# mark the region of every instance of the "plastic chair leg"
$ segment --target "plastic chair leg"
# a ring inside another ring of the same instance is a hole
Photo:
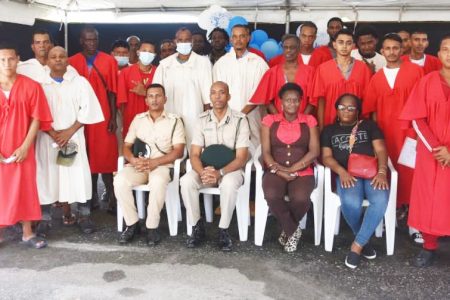
[[[206,222],[211,223],[213,222],[213,195],[211,194],[203,194],[204,200],[204,208],[205,210]]]
[[[145,192],[141,191],[136,191],[136,201],[138,213],[139,219],[145,219],[146,213],[145,205],[145,201],[144,196],[145,196]]]

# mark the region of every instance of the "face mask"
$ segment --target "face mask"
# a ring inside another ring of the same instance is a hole
[[[187,55],[191,52],[192,48],[192,43],[177,43],[177,49],[176,47],[177,52],[183,55]]]
[[[139,61],[143,64],[141,65],[147,66],[151,64],[154,59],[156,55],[156,54],[149,52],[144,52],[144,51],[139,53]]]
[[[125,56],[114,56],[116,60],[117,61],[119,66],[121,67],[125,66],[129,64],[129,57]]]

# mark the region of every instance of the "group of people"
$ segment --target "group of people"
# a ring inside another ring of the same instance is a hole
[[[389,158],[399,173],[397,203],[400,211],[409,213],[410,232],[415,242],[423,243],[423,248],[413,263],[420,267],[431,265],[440,237],[450,235],[450,206],[448,185],[450,174],[450,34],[441,39],[437,57],[424,53],[429,44],[427,33],[421,30],[386,34],[380,39],[372,26],[360,26],[353,35],[339,18],[331,18],[326,26],[331,41],[326,45],[314,48],[317,28],[313,22],[303,22],[296,35],[287,33],[282,39],[283,54],[266,61],[263,53],[249,47],[250,31],[246,25],[235,25],[230,35],[219,27],[209,34],[210,50],[203,34],[192,34],[188,28],[180,28],[173,39],[164,40],[158,45],[135,36],[114,42],[110,54],[98,50],[99,35],[95,27],[85,27],[80,34],[81,52],[69,57],[65,49],[54,44],[49,33],[43,30],[33,33],[31,47],[36,57],[21,63],[15,44],[0,42],[0,228],[22,222],[24,244],[43,249],[52,224],[51,207],[57,203],[62,207],[64,225],[78,224],[83,233],[89,234],[97,230],[90,214],[98,204],[97,182],[100,174],[105,185],[104,199],[108,201],[108,211],[114,213],[117,205],[121,207],[126,225],[118,241],[122,244],[130,243],[140,230],[139,219],[133,195],[133,187],[147,183],[150,189],[145,227],[148,245],[157,245],[161,239],[158,229],[168,183],[172,180],[173,162],[188,153],[192,169],[180,178],[180,191],[192,231],[185,245],[190,248],[199,246],[205,239],[205,226],[200,211],[199,189],[218,185],[220,192],[219,247],[224,251],[232,251],[232,240],[228,231],[237,200],[237,191],[244,181],[243,167],[260,146],[265,170],[262,182],[265,200],[282,229],[278,241],[286,252],[296,251],[302,233],[298,223],[309,210],[311,194],[315,186],[314,165],[319,161],[336,173],[336,190],[342,202],[342,213],[355,237],[344,263],[349,267],[357,268],[361,256],[371,260],[377,256],[369,241],[384,215],[389,200]],[[126,161],[125,167],[117,172],[119,153]],[[371,203],[366,210],[361,207],[365,198]]]

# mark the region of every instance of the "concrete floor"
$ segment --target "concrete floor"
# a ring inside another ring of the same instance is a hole
[[[343,224],[341,234],[335,238],[333,253],[325,252],[322,244],[316,248],[313,244],[313,226],[309,223],[297,252],[292,254],[283,253],[276,241],[279,231],[275,220],[269,217],[263,248],[253,245],[253,225],[249,229],[249,242],[239,242],[235,219],[230,230],[235,242],[232,253],[221,253],[216,247],[217,221],[207,225],[208,242],[198,249],[186,249],[184,245],[186,239],[185,222],[179,222],[179,233],[177,237],[169,237],[165,216],[160,226],[163,240],[159,246],[147,248],[144,235],[140,236],[129,246],[118,246],[115,218],[102,211],[96,211],[93,216],[98,228],[98,232],[87,236],[80,233],[77,227],[64,227],[59,217],[55,218],[48,248],[40,250],[28,249],[19,243],[20,235],[13,227],[6,231],[7,241],[0,248],[0,299],[259,299],[450,299],[450,239],[442,240],[438,259],[432,267],[425,269],[418,269],[410,265],[410,261],[420,249],[412,245],[405,233],[398,229],[394,256],[386,256],[384,239],[372,239],[379,257],[372,261],[363,260],[359,269],[351,271],[342,264],[353,236]]]

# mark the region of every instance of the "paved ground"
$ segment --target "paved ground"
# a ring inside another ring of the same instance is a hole
[[[19,244],[20,235],[13,228],[7,229],[7,241],[0,247],[0,299],[262,299],[450,299],[450,239],[443,240],[438,260],[432,268],[419,270],[410,265],[410,261],[419,249],[413,246],[403,232],[397,232],[395,255],[387,257],[385,253],[384,239],[374,239],[374,245],[379,255],[374,261],[363,261],[359,269],[351,271],[342,264],[352,236],[345,226],[335,241],[334,253],[324,252],[323,244],[317,247],[313,245],[312,224],[308,224],[300,247],[295,254],[284,254],[276,242],[279,230],[273,217],[269,219],[263,248],[253,245],[253,225],[249,230],[249,242],[237,242],[237,228],[233,219],[231,233],[236,242],[232,253],[221,253],[216,249],[217,221],[207,226],[209,241],[199,249],[185,249],[184,244],[186,237],[184,222],[179,224],[179,236],[169,237],[166,219],[162,220],[161,228],[163,239],[161,244],[153,248],[145,247],[144,236],[139,237],[129,246],[119,246],[116,241],[115,218],[102,211],[98,211],[93,215],[99,230],[94,234],[84,237],[76,227],[63,227],[59,218],[54,221],[53,232],[49,240],[49,247],[41,250],[28,249]]]

